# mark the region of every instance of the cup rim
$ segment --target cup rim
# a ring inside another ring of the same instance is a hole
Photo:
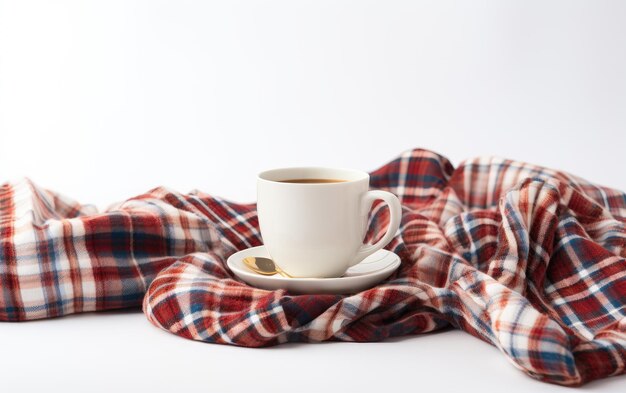
[[[335,187],[362,181],[369,181],[370,175],[366,172],[348,168],[316,166],[302,166],[298,167],[284,167],[265,170],[257,174],[257,180],[260,181],[292,187]],[[290,179],[309,178],[340,178],[345,181],[340,182],[326,183],[286,183],[281,180]],[[315,176],[311,175],[307,175],[307,172],[322,172],[322,174]],[[337,175],[331,177],[330,173],[336,173]],[[288,173],[294,173],[290,176]]]

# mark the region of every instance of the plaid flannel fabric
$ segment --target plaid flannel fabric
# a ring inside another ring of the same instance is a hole
[[[371,187],[394,192],[403,202],[403,221],[399,233],[387,247],[402,256],[400,269],[378,287],[352,295],[300,295],[252,288],[234,278],[223,262],[236,250],[261,244],[254,205],[235,204],[203,193],[181,194],[161,187],[117,205],[102,214],[25,180],[4,185],[0,190],[0,320],[17,321],[59,316],[73,313],[143,305],[146,316],[156,326],[183,337],[200,341],[256,347],[273,345],[289,341],[316,342],[327,340],[374,341],[393,336],[424,333],[451,325],[498,347],[517,368],[539,380],[566,385],[579,385],[587,381],[626,372],[626,194],[595,185],[565,173],[500,158],[481,158],[467,161],[455,169],[446,158],[425,150],[411,150],[371,174]],[[367,237],[370,242],[384,233],[389,214],[381,205],[374,205]]]

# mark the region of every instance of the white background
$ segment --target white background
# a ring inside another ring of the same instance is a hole
[[[45,186],[101,207],[163,184],[185,192],[195,188],[235,200],[254,201],[254,175],[263,168],[296,165],[327,165],[372,170],[412,146],[434,149],[458,163],[463,159],[485,154],[518,159],[569,171],[602,184],[626,190],[625,157],[626,137],[626,3],[618,1],[347,1],[343,0],[105,1],[0,1],[0,181],[26,176]],[[0,324],[2,387],[48,387],[62,384],[70,391],[127,387],[132,391],[181,391],[193,387],[220,392],[255,386],[268,378],[282,387],[308,392],[339,387],[410,389],[424,391],[452,388],[488,391],[555,391],[564,389],[535,382],[515,370],[495,349],[460,332],[451,332],[374,344],[291,345],[267,350],[253,350],[187,342],[153,329],[140,314],[132,312],[89,315],[22,324]],[[622,377],[589,385],[588,389],[610,391],[623,388],[626,380]]]

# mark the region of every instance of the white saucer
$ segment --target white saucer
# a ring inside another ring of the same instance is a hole
[[[251,256],[256,257],[271,257],[263,245],[234,253],[227,259],[227,265],[238,278],[255,287],[271,290],[286,289],[294,293],[307,294],[346,294],[358,292],[370,288],[390,276],[400,266],[400,257],[393,252],[385,250],[380,250],[371,255],[358,264],[348,269],[344,276],[337,278],[286,278],[279,275],[266,276],[253,272],[244,265],[243,258]]]

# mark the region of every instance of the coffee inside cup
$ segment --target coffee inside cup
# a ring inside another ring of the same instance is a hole
[[[296,178],[298,179],[293,179],[279,180],[279,182],[284,183],[305,183],[309,184],[322,183],[333,183],[346,182],[346,180],[340,179],[336,179],[316,178]]]

